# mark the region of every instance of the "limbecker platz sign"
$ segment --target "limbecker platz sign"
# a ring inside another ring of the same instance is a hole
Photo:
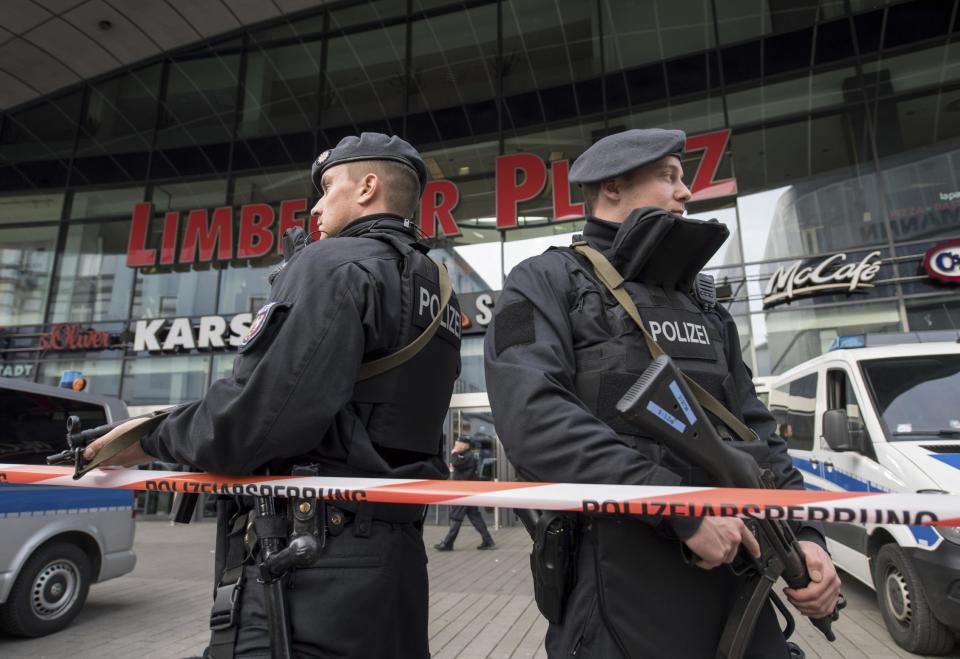
[[[131,268],[180,265],[251,259],[282,253],[282,242],[278,238],[290,227],[307,227],[308,199],[302,198],[280,201],[277,211],[271,204],[256,203],[239,207],[239,223],[234,223],[234,209],[229,206],[215,208],[165,212],[162,218],[155,218],[151,202],[137,204],[133,209],[126,263]],[[572,203],[569,179],[569,160],[558,160],[548,163],[532,153],[515,153],[497,157],[495,164],[495,208],[497,229],[510,229],[518,226],[518,204],[535,199],[543,193],[550,180],[554,221],[561,221],[584,217],[584,204]],[[730,137],[730,129],[688,137],[686,152],[704,152],[691,184],[692,202],[737,195],[736,179],[715,180]],[[448,237],[462,234],[454,214],[460,201],[460,190],[452,180],[431,180],[426,183],[420,206],[421,229],[429,239],[437,235],[437,228]],[[148,245],[153,222],[162,222],[159,245]]]

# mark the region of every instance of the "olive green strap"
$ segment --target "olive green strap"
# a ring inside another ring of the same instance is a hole
[[[98,452],[94,459],[87,463],[75,474],[73,478],[78,478],[95,469],[102,463],[114,457],[121,452],[138,442],[144,436],[153,430],[169,413],[173,408],[159,410],[146,416],[147,420],[129,431],[118,437]]]
[[[445,267],[438,263],[434,262],[438,270],[440,293],[440,309],[428,327],[410,343],[397,351],[383,357],[361,364],[357,378],[358,382],[378,376],[403,364],[418,354],[431,340],[439,327],[442,319],[444,310],[447,306],[452,294],[452,285]]]
[[[655,359],[665,353],[652,337],[644,325],[636,305],[622,286],[624,279],[604,255],[584,242],[573,243],[573,248],[588,259],[591,263],[597,276],[613,295],[640,329],[651,355]],[[682,374],[697,399],[704,408],[715,415],[744,441],[752,441],[758,438],[755,434],[720,402],[687,375]]]

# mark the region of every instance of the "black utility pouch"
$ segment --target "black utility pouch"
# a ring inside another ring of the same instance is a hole
[[[562,622],[565,604],[575,579],[575,518],[571,514],[546,511],[540,517],[536,525],[533,549],[530,558],[534,587],[535,600],[541,613],[549,622],[557,624]]]

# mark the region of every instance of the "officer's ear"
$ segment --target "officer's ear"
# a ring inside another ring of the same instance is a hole
[[[618,176],[602,181],[599,186],[599,197],[611,205],[615,205],[620,201],[622,194],[625,181],[622,177]]]
[[[380,194],[381,179],[373,172],[368,172],[359,180],[358,190],[359,196],[357,200],[360,205],[367,205],[375,199]]]

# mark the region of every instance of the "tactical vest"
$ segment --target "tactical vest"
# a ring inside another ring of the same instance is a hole
[[[438,455],[442,447],[442,434],[436,431],[442,426],[449,404],[450,385],[459,373],[461,314],[457,299],[454,295],[445,309],[439,309],[440,290],[436,265],[412,245],[391,234],[371,231],[362,236],[386,242],[403,254],[400,276],[403,283],[400,304],[402,321],[396,344],[403,347],[414,340],[429,324],[436,313],[443,313],[441,323],[433,337],[412,359],[380,375],[358,382],[355,386],[350,404],[356,407],[375,448],[391,462],[403,462],[404,453],[421,454],[413,459]],[[365,361],[382,356],[378,354],[365,356]]]
[[[706,471],[672,453],[653,438],[644,436],[616,412],[615,405],[653,360],[636,323],[596,276],[588,260],[570,248],[561,248],[563,254],[574,261],[591,284],[576,291],[576,302],[570,314],[576,343],[579,325],[591,329],[586,335],[604,335],[603,341],[574,346],[576,374],[575,385],[577,396],[595,416],[611,427],[625,442],[650,459],[680,476],[684,485],[710,485],[710,479]],[[699,384],[742,421],[740,410],[741,403],[727,359],[723,321],[710,302],[695,300],[693,296],[686,278],[676,278],[673,288],[641,281],[626,281],[623,286],[634,302],[649,332],[680,369]],[[737,448],[748,451],[761,466],[769,466],[769,449],[765,442],[743,442],[726,433]],[[675,269],[680,271],[687,264],[680,262]]]

